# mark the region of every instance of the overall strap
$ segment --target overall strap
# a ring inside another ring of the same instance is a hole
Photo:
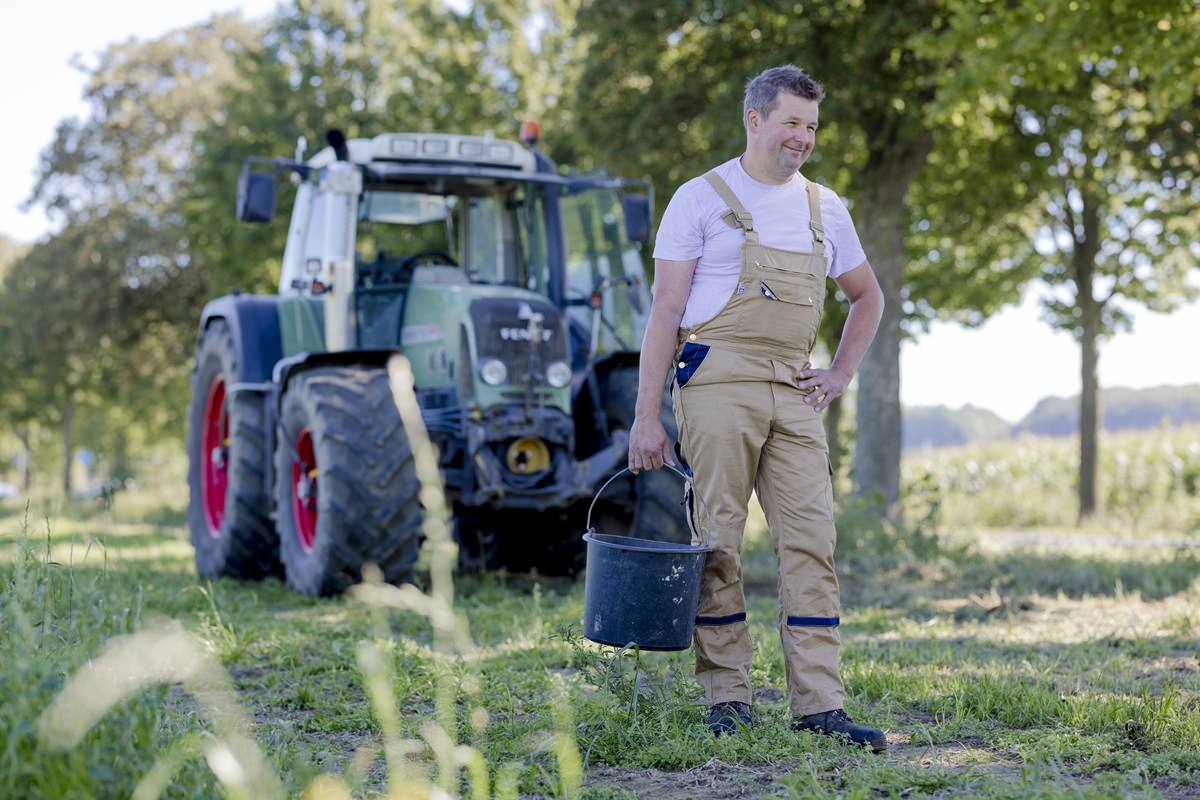
[[[813,254],[824,258],[825,229],[822,222],[819,193],[819,185],[809,180],[805,179],[806,186],[810,209],[810,225],[813,235]]]
[[[712,187],[730,208],[722,215],[722,219],[731,227],[743,229],[747,243],[757,244],[757,235],[753,228],[752,216],[743,206],[725,181],[713,169],[702,176]]]

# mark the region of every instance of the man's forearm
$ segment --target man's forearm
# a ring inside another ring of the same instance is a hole
[[[636,419],[659,419],[662,396],[668,371],[673,358],[678,332],[678,319],[664,310],[654,309],[650,316],[643,341],[640,359],[638,394],[635,409]]]
[[[838,349],[831,365],[831,369],[841,372],[848,377],[853,377],[874,337],[881,319],[883,310],[883,299],[882,294],[871,293],[851,303],[847,319],[844,326]]]

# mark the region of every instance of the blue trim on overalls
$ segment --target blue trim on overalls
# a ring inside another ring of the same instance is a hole
[[[719,626],[744,621],[746,620],[747,616],[745,612],[741,612],[723,616],[697,616],[695,620],[695,625],[708,626]]]
[[[711,346],[692,342],[688,342],[683,347],[680,356],[680,363],[684,366],[677,366],[676,373],[676,381],[680,387],[684,387],[709,352]]]
[[[816,617],[788,616],[786,625],[791,626],[835,627],[840,625],[840,617]]]

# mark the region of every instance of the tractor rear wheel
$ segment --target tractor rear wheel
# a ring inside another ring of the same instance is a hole
[[[317,368],[292,378],[283,397],[275,455],[275,495],[280,551],[290,587],[309,595],[335,595],[361,579],[361,570],[366,561],[377,564],[390,584],[410,580],[419,552],[422,519],[419,490],[410,443],[394,403],[385,370],[354,366]]]
[[[254,580],[280,572],[277,537],[268,516],[268,490],[266,484],[266,434],[264,398],[256,393],[229,391],[237,379],[237,354],[233,338],[226,321],[217,319],[207,326],[197,346],[196,367],[191,380],[192,394],[188,412],[189,498],[188,520],[198,572],[206,578],[225,576]]]
[[[683,480],[672,471],[663,468],[620,477],[607,489],[595,507],[600,521],[593,519],[593,525],[600,532],[668,542],[687,543],[691,541],[683,500]],[[638,367],[631,366],[614,369],[603,383],[604,407],[611,427],[630,430],[633,424],[638,385]],[[660,413],[662,422],[672,446],[677,440],[677,429],[669,395],[664,392]]]

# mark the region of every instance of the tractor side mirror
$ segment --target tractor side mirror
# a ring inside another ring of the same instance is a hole
[[[248,164],[243,167],[238,183],[237,214],[239,220],[253,223],[268,222],[273,218],[276,201],[276,184],[275,175],[268,173],[251,173]]]
[[[650,238],[651,222],[650,199],[645,195],[623,195],[622,202],[626,235],[629,240],[645,245],[649,244]]]

